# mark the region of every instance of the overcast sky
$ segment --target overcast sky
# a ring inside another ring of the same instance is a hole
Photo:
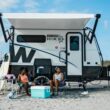
[[[99,43],[100,46],[105,60],[110,60],[110,0],[0,0],[0,12],[17,12],[15,13],[22,12],[49,12],[53,13],[56,12],[61,13],[59,12],[68,13],[94,13],[92,14],[100,13],[102,16],[98,25],[97,32],[96,34],[98,39]],[[6,44],[4,44],[4,40],[1,33],[0,34],[0,53],[3,52],[3,53],[7,51],[8,51],[8,45]],[[8,29],[8,25],[5,21],[5,25]]]

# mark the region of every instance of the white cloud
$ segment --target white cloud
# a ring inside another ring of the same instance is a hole
[[[38,6],[39,6],[38,0],[0,0],[0,11],[5,12],[36,12],[38,10]]]
[[[0,0],[0,9],[6,9],[10,8],[14,6],[18,3],[18,0]]]
[[[52,3],[51,8],[46,11],[53,13],[58,13],[62,12],[63,13],[88,13],[91,11],[87,8],[80,10],[71,9],[71,7],[69,10],[68,6],[69,8],[69,4],[71,4],[71,1],[67,0],[54,0]],[[73,6],[74,8],[74,3]]]
[[[25,0],[24,4],[24,8],[25,12],[37,12],[38,6],[39,8],[39,2],[38,4],[37,0]]]

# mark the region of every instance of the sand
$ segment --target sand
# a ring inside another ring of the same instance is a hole
[[[110,88],[107,87],[107,82],[105,81],[103,81],[101,85],[91,85],[91,83],[88,87],[89,94],[84,96],[85,95],[81,95],[82,89],[77,88],[75,89],[66,90],[65,92],[66,93],[52,98],[44,99],[34,99],[30,97],[26,96],[21,97],[17,99],[8,99],[7,100],[6,95],[0,95],[0,110],[110,110]]]

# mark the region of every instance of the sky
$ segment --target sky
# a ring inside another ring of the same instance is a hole
[[[110,0],[0,0],[0,12],[5,13],[3,12],[9,13],[7,12],[18,13],[23,12],[27,13],[29,12],[49,13],[84,13],[91,13],[95,14],[99,13],[101,14],[101,18],[98,25],[96,34],[102,53],[105,61],[106,60],[110,60]],[[8,51],[8,44],[5,44],[4,41],[1,31],[0,33],[0,54]],[[8,22],[5,22],[5,25],[8,30],[9,26]]]

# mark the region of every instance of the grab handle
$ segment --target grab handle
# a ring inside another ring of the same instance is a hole
[[[63,58],[61,56],[62,53],[65,53],[65,50],[61,50],[59,53],[59,61],[63,63],[66,63],[66,60]]]

